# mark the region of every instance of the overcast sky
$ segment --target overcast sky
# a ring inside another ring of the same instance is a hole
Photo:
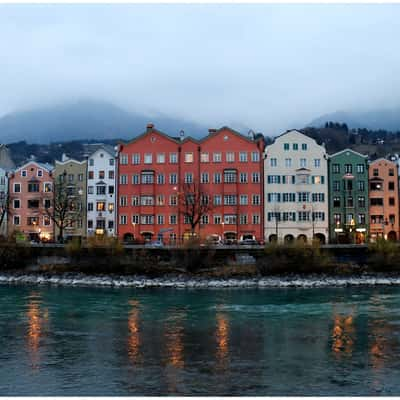
[[[113,102],[127,109],[142,112],[159,112],[213,126],[236,123],[246,125],[267,133],[278,134],[280,130],[304,125],[322,114],[339,110],[362,110],[374,108],[390,108],[399,106],[400,84],[400,4],[374,5],[298,5],[261,4],[255,5],[196,5],[192,4],[158,5],[132,4],[110,5],[11,5],[1,4],[0,9],[0,115],[23,108],[29,108],[82,97],[90,97]]]

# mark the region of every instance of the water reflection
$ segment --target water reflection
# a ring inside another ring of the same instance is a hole
[[[216,355],[217,363],[217,369],[223,370],[227,368],[229,361],[229,321],[225,313],[217,312],[216,317],[216,324],[217,322],[216,331],[217,351]]]
[[[138,300],[132,300],[128,302],[132,308],[129,314],[128,321],[128,328],[129,332],[128,343],[128,355],[131,361],[135,364],[140,362],[140,330],[139,332],[140,313],[139,306],[140,304]]]
[[[37,370],[39,367],[40,359],[40,355],[39,351],[40,347],[40,342],[42,338],[43,334],[44,323],[48,322],[49,315],[47,309],[41,310],[42,302],[41,295],[37,292],[32,292],[28,298],[27,311],[26,313],[28,322],[27,337],[27,341],[28,351],[30,356],[32,369]]]
[[[334,314],[334,321],[332,333],[332,351],[336,359],[340,359],[344,356],[351,356],[353,352],[354,348],[355,340],[355,330],[354,317],[352,314],[344,315]]]

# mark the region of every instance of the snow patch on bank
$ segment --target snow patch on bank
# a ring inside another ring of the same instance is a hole
[[[236,278],[220,279],[211,278],[173,277],[151,278],[140,276],[105,276],[99,275],[90,276],[82,274],[69,274],[52,275],[50,274],[0,274],[0,284],[25,284],[77,286],[118,287],[147,288],[163,288],[167,287],[174,288],[312,288],[335,287],[358,286],[393,285],[400,285],[400,277],[387,277],[366,275],[357,277],[333,277],[323,276],[301,277],[280,277],[246,278],[240,279]]]

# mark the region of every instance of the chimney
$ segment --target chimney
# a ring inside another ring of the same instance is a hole
[[[209,128],[208,130],[210,135],[213,134],[215,134],[217,131],[217,129],[213,128]]]
[[[151,131],[154,127],[154,124],[152,123],[148,123],[147,126],[147,132]]]
[[[66,154],[64,153],[63,152],[61,159],[62,162],[64,162],[68,160],[68,158]]]

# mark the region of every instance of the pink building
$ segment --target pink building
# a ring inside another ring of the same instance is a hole
[[[11,173],[9,180],[9,192],[10,200],[8,220],[9,234],[15,231],[21,232],[28,240],[43,241],[53,240],[54,236],[54,229],[53,222],[49,216],[52,211],[53,201],[53,188],[52,165],[38,163],[34,161],[30,161]]]

